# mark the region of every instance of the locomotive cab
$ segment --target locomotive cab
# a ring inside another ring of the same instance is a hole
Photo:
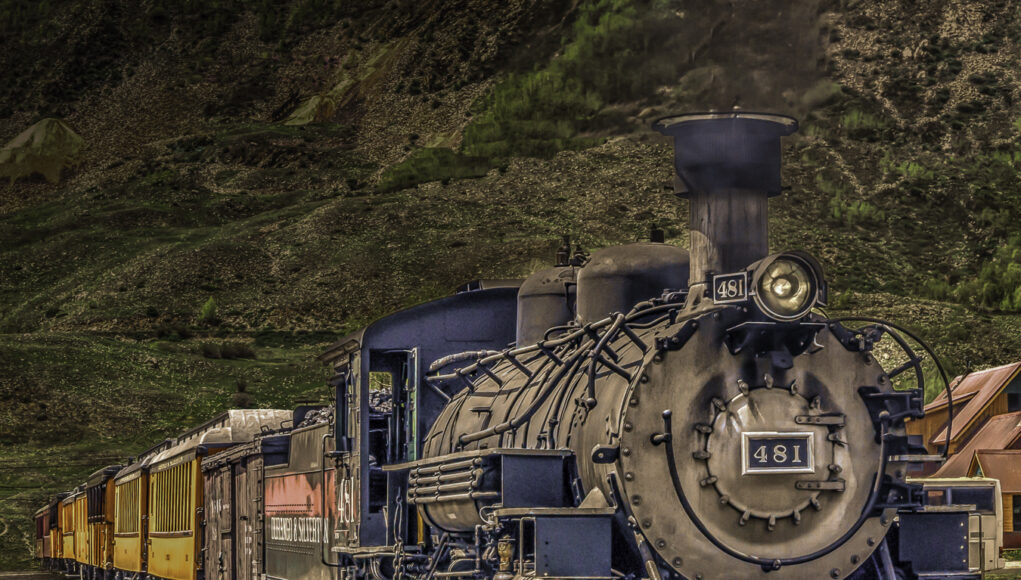
[[[425,542],[424,530],[415,510],[408,510],[401,477],[387,476],[384,466],[419,459],[424,436],[456,390],[426,385],[420,379],[433,369],[501,350],[515,341],[518,280],[471,284],[452,296],[428,302],[383,318],[332,345],[320,359],[332,365],[335,376],[330,380],[336,391],[336,419],[333,432],[337,450],[329,460],[336,473],[339,511],[332,565],[341,565],[353,556],[392,546],[396,537],[409,544]]]

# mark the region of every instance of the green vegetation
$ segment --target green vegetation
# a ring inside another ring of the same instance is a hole
[[[840,124],[849,136],[854,139],[875,140],[879,138],[883,129],[887,127],[886,121],[870,113],[855,109],[852,109],[843,115],[840,120]]]
[[[595,92],[587,91],[577,79],[565,78],[561,72],[547,70],[524,75],[515,75],[497,87],[492,95],[484,101],[483,111],[465,131],[463,149],[467,154],[493,159],[505,158],[515,155],[549,157],[561,150],[583,148],[593,145],[595,140],[576,138],[583,122],[590,120],[602,104]]]
[[[466,153],[491,158],[504,158],[512,155],[547,157],[561,150],[590,147],[599,141],[592,138],[579,138],[580,133],[600,126],[595,118],[604,104],[646,97],[658,86],[676,78],[678,65],[661,58],[668,30],[663,21],[678,18],[671,1],[661,1],[647,3],[630,0],[589,0],[580,4],[570,37],[557,56],[547,66],[528,73],[511,75],[477,105],[478,113],[473,122],[465,131],[463,149]]]
[[[402,163],[390,168],[383,173],[376,189],[381,192],[395,191],[430,181],[441,181],[445,183],[452,179],[474,178],[483,176],[491,169],[489,160],[482,157],[475,157],[458,153],[446,148],[434,148],[426,147],[416,151]]]
[[[216,300],[211,296],[203,305],[199,314],[199,322],[206,324],[214,324],[218,322],[216,306]]]
[[[925,287],[927,295],[935,299],[946,300],[951,299],[986,310],[997,310],[1005,312],[1021,312],[1021,236],[1014,236],[996,248],[991,258],[984,262],[975,277],[963,280],[952,286],[947,282],[939,280],[931,280]]]
[[[839,194],[830,200],[831,215],[833,220],[846,226],[882,223],[885,219],[885,213],[867,201],[861,200],[846,200]]]
[[[224,359],[228,360],[241,359],[257,359],[255,350],[251,345],[239,342],[228,341],[220,344],[212,342],[205,342],[201,344],[200,349],[202,356],[208,359]]]
[[[824,176],[824,172],[819,172],[815,179],[815,187],[822,193],[832,196],[829,202],[829,217],[832,222],[846,227],[861,226],[875,226],[885,221],[886,217],[885,213],[867,200],[856,200],[848,198],[849,194],[848,189],[845,185],[831,181]]]
[[[474,105],[475,117],[465,129],[460,153],[417,152],[403,163],[384,174],[379,188],[386,191],[429,181],[478,176],[516,156],[548,158],[560,151],[584,149],[600,144],[603,139],[593,134],[614,125],[614,118],[600,114],[605,105],[647,97],[655,88],[676,78],[680,63],[663,54],[670,49],[668,22],[679,18],[675,3],[669,0],[646,2],[631,0],[586,0],[578,6],[576,19],[558,55],[549,62],[530,71],[509,74],[493,91]]]
[[[916,180],[930,180],[935,176],[933,171],[918,163],[911,161],[907,161],[893,167],[894,171],[907,179]]]

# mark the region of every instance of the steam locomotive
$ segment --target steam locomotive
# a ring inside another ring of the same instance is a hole
[[[129,465],[101,469],[83,486],[56,499],[37,513],[41,555],[52,565],[91,578],[194,580],[335,580],[361,578],[559,578],[694,579],[968,577],[967,509],[927,506],[921,486],[906,481],[913,465],[935,459],[905,433],[904,419],[922,416],[921,340],[892,323],[872,319],[844,320],[824,316],[828,287],[818,262],[805,252],[768,252],[767,198],[780,194],[780,140],[798,129],[790,117],[736,111],[661,118],[654,127],[674,140],[677,191],[690,202],[690,254],[660,238],[585,254],[563,247],[555,265],[523,281],[477,281],[446,297],[390,315],[332,345],[320,358],[333,369],[334,405],[283,411],[234,411],[146,452]],[[903,350],[907,363],[884,371],[872,350],[885,339]],[[915,378],[915,388],[894,388],[903,372]]]

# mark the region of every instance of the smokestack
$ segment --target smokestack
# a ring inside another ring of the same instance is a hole
[[[690,202],[690,285],[706,282],[711,275],[737,271],[768,255],[768,198],[780,194],[781,137],[794,133],[798,126],[796,120],[787,116],[736,111],[727,113],[693,113],[659,119],[652,128],[674,138],[676,179],[675,186],[679,194]]]

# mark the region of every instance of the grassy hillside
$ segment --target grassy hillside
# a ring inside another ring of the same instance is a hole
[[[126,0],[78,0],[34,3],[0,0],[0,68],[10,80],[0,88],[0,142],[47,116],[63,117],[86,141],[84,161],[55,186],[38,177],[0,185],[0,569],[27,566],[31,512],[51,493],[73,486],[102,463],[116,461],[235,404],[286,407],[323,396],[323,370],[313,359],[325,343],[397,308],[440,296],[470,278],[523,276],[548,263],[561,235],[569,234],[589,250],[646,236],[653,223],[666,229],[669,243],[687,246],[687,205],[672,195],[671,145],[648,128],[656,117],[670,113],[736,107],[793,114],[802,130],[784,143],[786,194],[771,201],[771,247],[807,249],[822,260],[834,290],[832,313],[882,315],[919,329],[956,372],[1021,359],[1021,245],[1019,8],[1010,2],[760,2],[739,6],[681,0],[605,0],[484,2],[480,0],[130,2]],[[226,345],[246,358],[211,358]]]

